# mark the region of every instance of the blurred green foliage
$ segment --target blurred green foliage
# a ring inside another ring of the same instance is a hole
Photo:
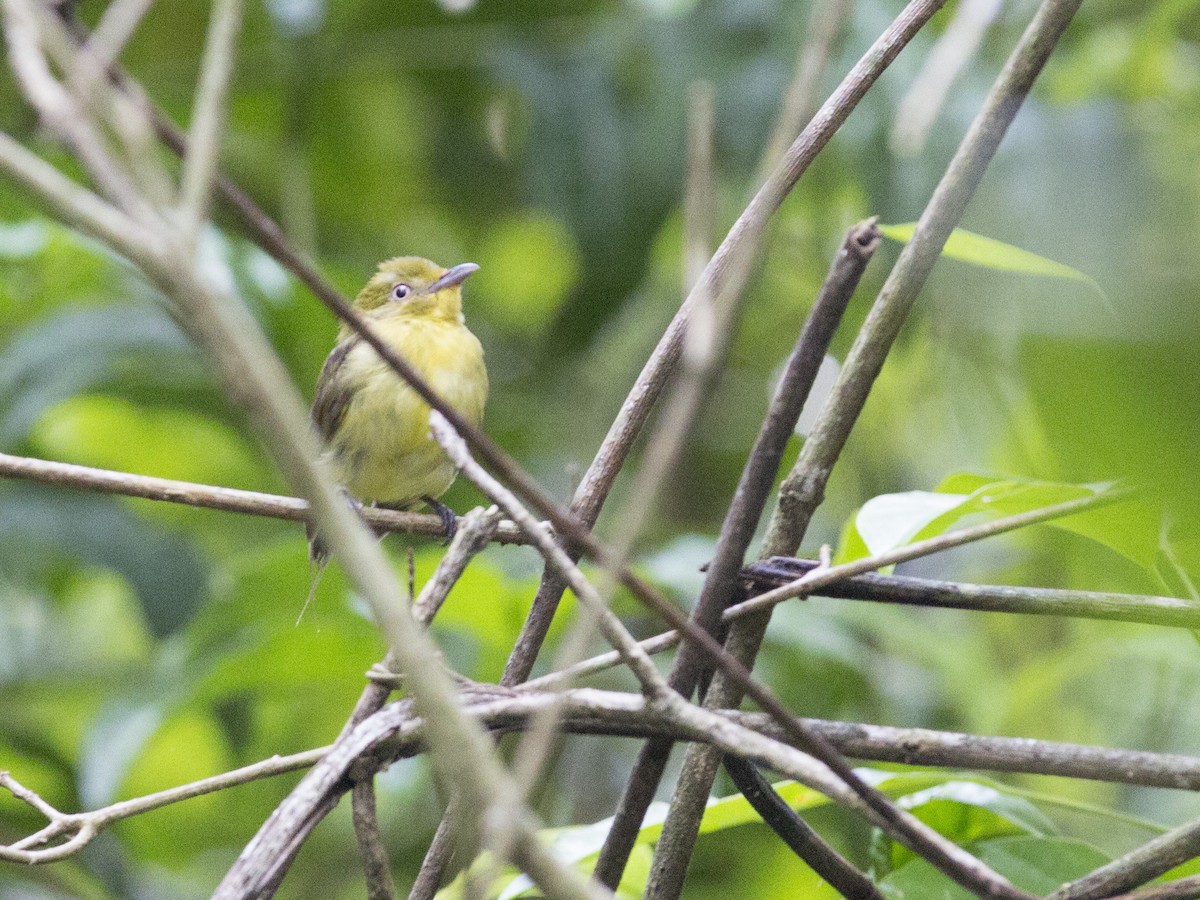
[[[484,265],[467,289],[467,318],[486,346],[493,387],[486,429],[565,499],[677,303],[686,85],[705,77],[717,88],[718,225],[727,227],[739,211],[808,22],[809,3],[772,0],[604,0],[486,3],[454,16],[429,1],[274,0],[248,6],[223,162],[344,291],[354,292],[380,259],[403,252]],[[939,263],[836,470],[807,542],[835,544],[870,498],[916,491],[972,496],[981,485],[1135,483],[1149,512],[1114,508],[1088,531],[1040,528],[901,568],[953,579],[1189,595],[1200,572],[1200,400],[1196,372],[1200,265],[1187,248],[1200,222],[1197,115],[1200,111],[1200,2],[1087,2],[990,169],[963,227],[1069,265],[1100,284],[1112,310],[1086,284]],[[293,524],[14,483],[0,484],[0,764],[63,810],[102,805],[334,739],[383,644],[334,568],[298,623],[309,580],[302,530]],[[1190,635],[1140,627],[869,606],[819,599],[778,609],[758,671],[802,714],[1200,754],[1191,716],[1200,692],[1200,650]],[[245,423],[134,271],[95,244],[47,221],[22,195],[0,185],[0,451],[259,490],[287,490]],[[894,112],[950,12],[900,56],[778,213],[729,362],[639,552],[643,570],[688,603],[780,366],[847,225],[872,214],[893,223],[914,220],[1034,4],[1012,0],[953,89],[919,157],[898,157],[887,145]],[[1084,782],[916,773],[897,796],[1028,888],[1059,882],[1155,833],[1131,813],[1169,825],[1198,813],[1191,795]],[[281,776],[121,822],[74,860],[35,870],[0,867],[0,897],[204,897],[297,776]],[[203,243],[208,270],[244,297],[307,393],[336,332],[331,316],[223,218]],[[434,630],[451,663],[474,678],[497,678],[537,582],[538,564],[528,549],[488,550],[453,593]],[[762,826],[718,806],[692,866],[688,897],[826,895]],[[157,101],[186,122],[207,20],[207,3],[164,0],[153,7],[123,59]],[[552,826],[576,826],[609,816],[638,744],[626,739],[568,738],[537,802]],[[441,808],[420,760],[400,763],[379,780],[382,825],[400,883],[413,876]],[[340,808],[309,839],[280,897],[355,897],[363,893],[347,813]],[[817,808],[811,821],[901,897],[951,889],[933,872],[836,810]],[[885,25],[899,3],[859,0],[822,85],[828,90]],[[0,78],[0,126],[59,162],[7,73]],[[832,348],[842,358],[896,251],[883,248]],[[27,807],[0,796],[0,841],[41,827]],[[640,634],[657,631],[654,621],[624,598],[617,608]],[[418,547],[418,583],[434,569],[440,548]],[[388,538],[398,578],[406,578],[405,539]],[[480,499],[462,483],[446,499],[461,510]],[[105,4],[83,0],[79,15],[94,24]],[[931,521],[910,505],[901,511],[918,530]],[[644,849],[629,872],[632,883],[647,870]],[[624,479],[608,506],[617,511],[627,499]],[[629,687],[616,672],[598,683]]]

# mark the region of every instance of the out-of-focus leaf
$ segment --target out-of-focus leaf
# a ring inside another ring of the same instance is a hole
[[[250,445],[228,425],[188,410],[143,407],[118,397],[85,395],[72,398],[48,410],[31,432],[30,439],[38,453],[54,459],[65,459],[98,467],[231,487],[255,486],[263,480],[263,467]]]
[[[1018,887],[1038,895],[1044,895],[1108,862],[1108,857],[1084,843],[1066,838],[1017,836],[983,841],[969,848],[979,859],[1010,880]],[[885,877],[881,885],[890,900],[969,900],[973,895],[960,887],[924,860],[915,859]]]
[[[1108,298],[1094,279],[1074,268],[1000,241],[961,229],[954,229],[941,252],[943,256],[973,265],[996,270],[1077,281],[1092,287],[1108,304]],[[879,229],[886,238],[902,243],[907,243],[915,232],[916,222],[893,225],[880,225]]]
[[[162,310],[149,305],[76,308],[68,308],[25,329],[0,352],[0,447],[19,441],[47,409],[66,399],[88,391],[115,389],[128,396],[144,395],[151,385],[159,396],[212,393],[212,381],[196,352]]]
[[[119,794],[123,798],[133,798],[221,773],[231,768],[233,762],[221,732],[211,716],[201,707],[192,707],[175,715],[146,742],[122,781]],[[165,807],[151,815],[134,817],[120,824],[120,834],[134,854],[169,866],[183,864],[194,858],[198,851],[227,844],[219,812],[230,805],[222,792],[194,798]],[[161,847],[163,833],[172,835],[171,848]]]
[[[532,335],[547,325],[574,285],[579,275],[579,254],[571,235],[559,221],[547,215],[530,212],[498,223],[491,228],[479,252],[480,271],[471,281],[493,322],[511,330]]]
[[[200,604],[207,588],[207,576],[202,560],[190,542],[137,519],[117,499],[40,485],[12,484],[0,486],[0,569],[37,582],[45,579],[71,561],[112,569],[127,579],[139,598],[150,630],[156,636],[163,636],[185,624]]]

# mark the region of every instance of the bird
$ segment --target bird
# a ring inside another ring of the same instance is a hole
[[[344,321],[317,380],[311,419],[325,446],[324,456],[338,482],[355,502],[402,510],[427,505],[441,515],[448,540],[455,530],[455,514],[438,500],[455,480],[457,469],[429,432],[430,406]],[[472,424],[481,425],[488,392],[488,378],[482,345],[466,325],[462,309],[462,284],[479,266],[465,262],[446,269],[422,257],[401,256],[383,261],[352,304],[378,336],[410,363],[432,389]],[[309,528],[309,560],[322,566],[327,555],[319,539]]]

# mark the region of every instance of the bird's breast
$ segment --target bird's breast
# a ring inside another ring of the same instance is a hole
[[[429,433],[429,406],[364,342],[354,348],[343,363],[348,382],[357,386],[332,447],[345,484],[357,496],[374,500],[400,501],[442,494],[454,477],[454,469]],[[414,367],[431,388],[474,424],[481,423],[488,387],[481,344],[463,324],[406,320],[375,322],[377,332]]]

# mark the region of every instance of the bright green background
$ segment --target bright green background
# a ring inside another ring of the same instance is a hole
[[[404,252],[483,266],[467,287],[467,319],[486,345],[493,388],[486,429],[565,500],[680,297],[679,228],[686,85],[703,76],[716,85],[720,229],[737,215],[809,18],[808,4],[777,0],[489,3],[456,18],[429,2],[276,0],[247,8],[225,166],[350,293],[382,258]],[[1164,512],[1120,517],[1106,543],[1045,528],[901,569],[955,579],[1184,595],[1200,571],[1197,265],[1200,2],[1089,0],[1007,138],[962,225],[1074,267],[1097,280],[1112,308],[1085,284],[940,263],[914,310],[834,477],[806,544],[836,543],[853,511],[875,495],[932,489],[955,472],[1072,483],[1124,480],[1145,486]],[[297,625],[309,579],[300,527],[272,521],[6,482],[0,485],[0,765],[64,810],[86,809],[332,740],[383,646],[335,569]],[[794,709],[808,715],[1196,753],[1200,649],[1190,634],[1141,627],[867,606],[818,599],[778,610],[759,671]],[[0,450],[135,472],[270,491],[286,488],[193,351],[126,265],[47,220],[6,186],[0,189]],[[1035,4],[1012,0],[952,93],[920,157],[897,157],[887,146],[893,113],[948,15],[902,54],[790,197],[776,222],[726,371],[639,552],[643,570],[687,603],[782,362],[846,226],[871,214],[891,223],[913,221]],[[296,777],[291,775],[199,799],[118,825],[74,861],[39,870],[0,867],[0,896],[204,897]],[[537,561],[528,549],[489,549],[453,594],[434,631],[452,663],[475,678],[497,678],[536,584]],[[214,276],[236,284],[307,394],[336,331],[329,313],[228,227],[205,240]],[[1087,869],[1095,852],[1120,853],[1153,833],[1103,814],[1030,799],[1059,831],[970,819],[960,796],[945,829],[962,841],[1026,841],[981,849],[989,859],[1045,856]],[[700,842],[688,896],[793,896],[805,873],[759,825],[721,827]],[[162,0],[149,15],[125,59],[156,100],[186,121],[207,17],[204,3]],[[537,803],[550,825],[586,824],[609,816],[638,745],[625,739],[569,739]],[[403,762],[379,780],[381,817],[401,885],[413,875],[441,808],[422,762]],[[354,897],[363,894],[346,811],[340,808],[308,841],[280,897]],[[1200,814],[1196,800],[1181,793],[1032,778],[1002,781],[1171,824]],[[821,808],[812,820],[858,860],[919,897],[924,874],[845,816]],[[861,0],[822,86],[829,89],[901,6],[895,0]],[[841,359],[898,250],[888,242],[874,260],[833,348]],[[0,77],[0,125],[58,160],[7,75]],[[0,841],[41,825],[22,805],[0,797]],[[625,599],[619,610],[640,634],[657,625]],[[461,483],[447,497],[461,511],[480,499]],[[440,549],[418,546],[419,576],[431,571]],[[405,539],[384,542],[402,573]],[[84,0],[81,17],[94,23],[104,4]],[[1108,546],[1142,546],[1141,562]]]

